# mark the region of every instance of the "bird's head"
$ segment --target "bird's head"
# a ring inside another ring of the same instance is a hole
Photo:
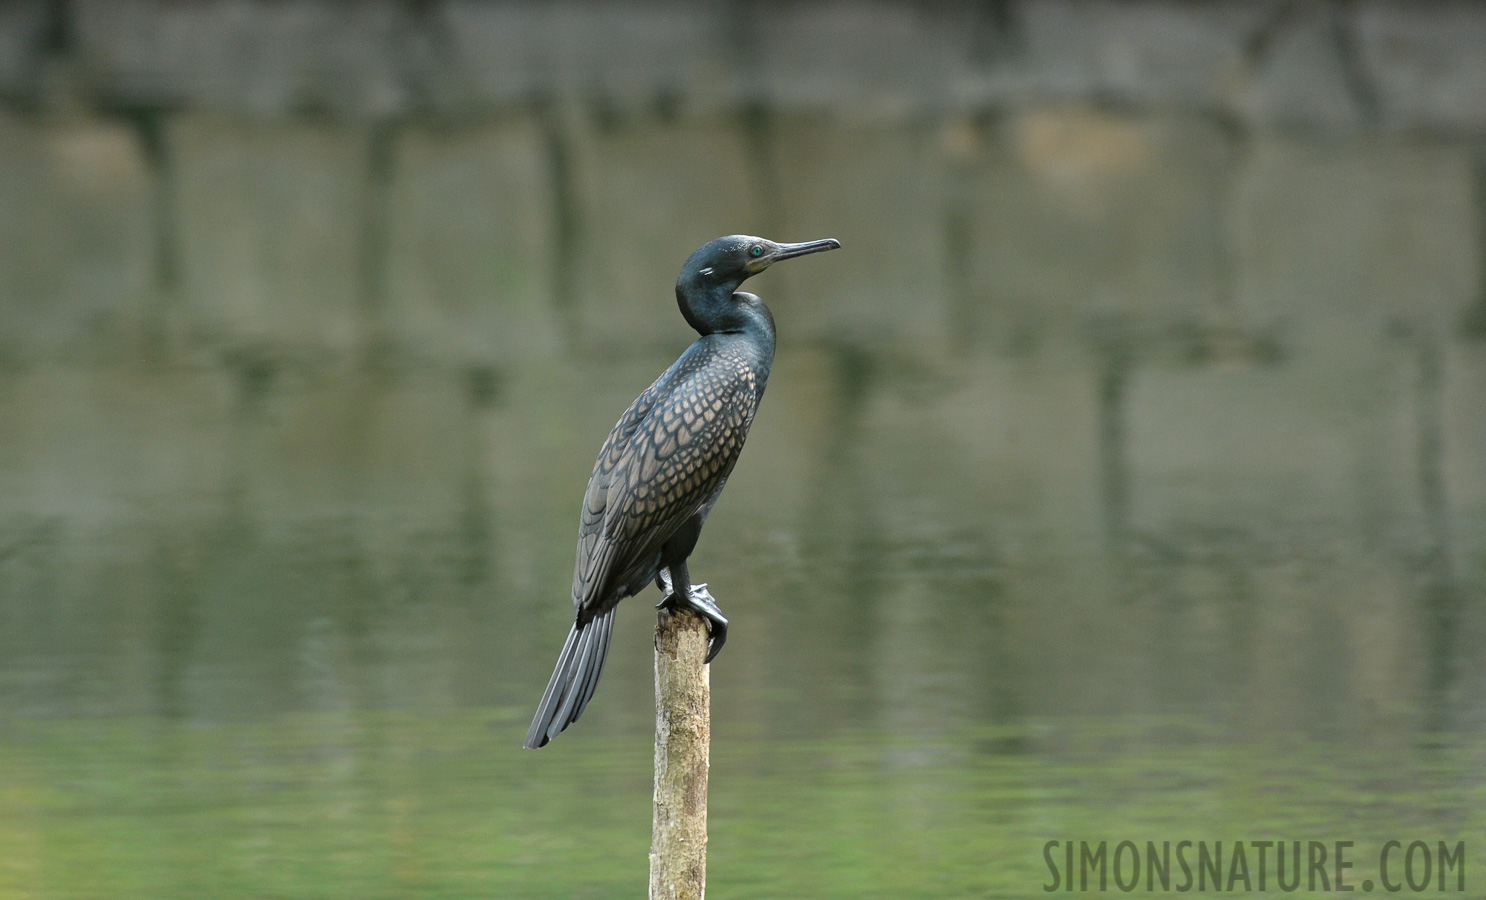
[[[701,288],[722,286],[734,289],[748,278],[761,272],[778,261],[821,251],[840,248],[840,242],[833,238],[797,243],[778,243],[762,238],[745,235],[730,235],[713,240],[694,251],[683,266],[678,286],[684,284]]]

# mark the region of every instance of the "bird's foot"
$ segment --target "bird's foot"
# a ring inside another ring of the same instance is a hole
[[[707,621],[709,632],[709,650],[704,662],[709,664],[720,651],[727,639],[728,621],[721,611],[705,583],[692,585],[684,597],[677,597],[668,574],[662,571],[659,580],[664,596],[655,608],[672,610],[689,609]]]

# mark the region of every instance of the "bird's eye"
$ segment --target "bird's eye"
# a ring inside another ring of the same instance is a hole
[[[754,245],[749,251],[751,256],[755,258],[761,257],[764,252],[762,246]]]

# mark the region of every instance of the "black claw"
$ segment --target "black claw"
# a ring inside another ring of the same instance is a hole
[[[708,654],[704,660],[704,664],[709,664],[719,653],[726,641],[727,633],[727,626],[725,621],[720,623],[713,622],[710,631],[711,637]]]
[[[705,585],[693,585],[691,591],[682,599],[678,599],[667,577],[661,587],[667,592],[655,608],[675,610],[683,608],[691,610],[707,620],[709,631],[709,651],[703,663],[710,663],[717,655],[726,642],[728,629],[728,622]]]

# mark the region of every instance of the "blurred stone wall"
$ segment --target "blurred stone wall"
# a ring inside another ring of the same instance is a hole
[[[786,291],[811,300],[790,319],[795,335],[1015,352],[1050,342],[1086,343],[1091,322],[1137,326],[1141,355],[1286,355],[1312,340],[1315,324],[1340,316],[1364,330],[1461,337],[1484,329],[1479,142],[1486,129],[1486,14],[1477,3],[1275,0],[1216,2],[611,2],[11,0],[0,7],[0,142],[4,155],[4,355],[17,358],[71,353],[105,333],[139,331],[223,344],[257,343],[305,353],[342,353],[379,337],[431,358],[508,362],[596,342],[619,353],[656,334],[642,304],[668,287],[684,250],[719,229],[854,237],[852,275],[793,272]]]
[[[942,471],[918,486],[975,497],[987,518],[1048,539],[1055,557],[1117,560],[1049,588],[1026,553],[1015,590],[1078,602],[1153,596],[1181,627],[1212,635],[1232,609],[1255,610],[1250,677],[1281,691],[1302,673],[1295,642],[1329,634],[1325,614],[1288,612],[1303,598],[1345,597],[1353,610],[1340,641],[1366,661],[1344,671],[1357,716],[1397,714],[1415,684],[1448,682],[1449,652],[1415,652],[1464,628],[1486,572],[1486,4],[1392,0],[984,0],[980,2],[475,2],[471,0],[8,0],[0,5],[0,358],[10,435],[0,439],[0,497],[37,515],[97,516],[108,493],[193,498],[230,475],[235,427],[268,389],[364,370],[455,374],[478,407],[516,373],[583,359],[660,358],[687,340],[669,295],[679,262],[703,239],[735,231],[844,241],[838,264],[789,267],[768,276],[786,364],[805,374],[782,410],[873,434],[879,477],[922,465],[915,438],[946,441]],[[464,400],[426,403],[415,392],[368,418],[330,386],[275,422],[271,446],[339,472],[354,453],[319,432],[342,421],[346,435],[463,432]],[[443,460],[456,487],[467,462],[445,440],[408,438],[384,461],[389,495],[457,510],[459,497],[400,483],[406,458]],[[71,430],[48,417],[49,390],[92,396],[98,415]],[[172,427],[185,418],[202,425],[185,444],[147,450],[117,435]],[[28,381],[28,372],[144,372],[85,387]],[[335,475],[261,488],[294,500],[334,494]],[[811,371],[841,391],[822,406],[806,384]],[[162,367],[202,379],[195,387],[148,381]],[[112,489],[90,474],[138,456]],[[134,412],[112,427],[110,397]]]

